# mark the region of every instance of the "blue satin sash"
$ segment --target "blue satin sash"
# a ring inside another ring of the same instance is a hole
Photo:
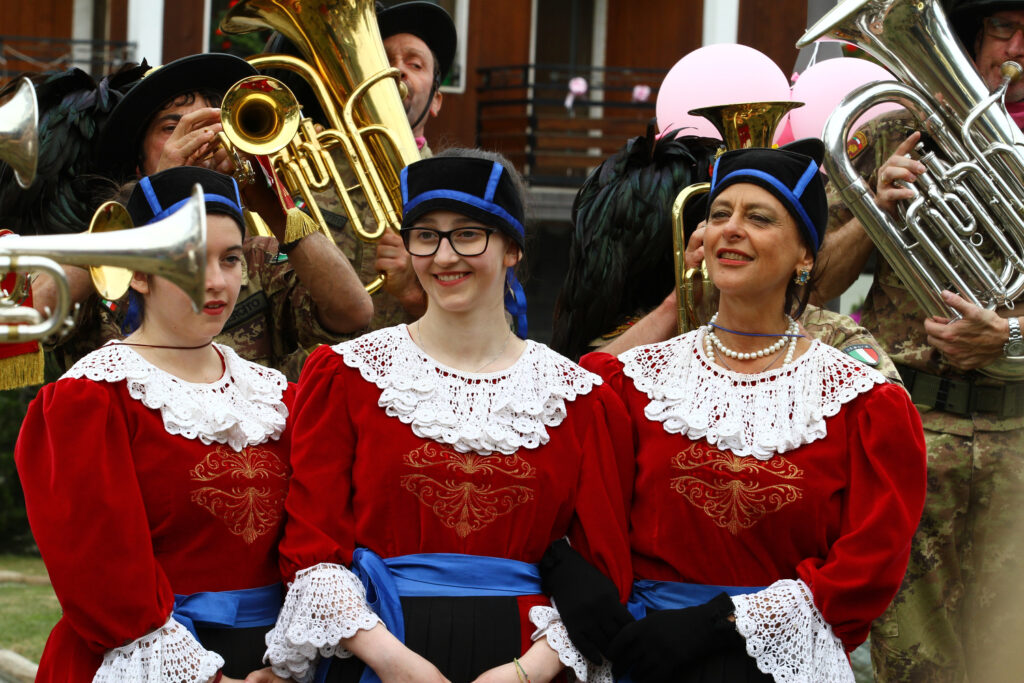
[[[201,592],[188,595],[175,594],[173,613],[175,620],[185,626],[192,635],[197,637],[195,625],[225,628],[239,628],[269,626],[275,624],[282,602],[282,585],[278,583],[257,588],[215,592]]]
[[[764,586],[721,586],[664,581],[638,580],[633,582],[633,589],[627,607],[633,616],[638,620],[644,617],[648,609],[660,610],[677,609],[704,604],[723,592],[731,596],[753,593],[762,590]]]
[[[368,602],[394,636],[405,642],[404,621],[400,597],[458,597],[535,595],[541,593],[539,569],[537,565],[504,558],[447,553],[427,553],[406,555],[383,559],[375,553],[365,548],[358,548],[353,555],[352,570],[366,588]],[[330,660],[321,660],[314,680],[319,683],[325,680]],[[379,678],[367,665],[359,683],[380,683]]]

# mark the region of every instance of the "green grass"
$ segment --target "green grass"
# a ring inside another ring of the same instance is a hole
[[[0,582],[0,648],[12,650],[33,661],[38,662],[50,631],[60,617],[60,607],[51,587],[47,585],[34,585],[10,582]],[[8,555],[0,555],[0,569],[35,576],[46,576],[46,571],[42,561],[37,558]]]

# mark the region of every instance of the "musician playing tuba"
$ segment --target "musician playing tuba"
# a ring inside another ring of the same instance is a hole
[[[441,84],[451,70],[456,53],[457,35],[451,16],[441,7],[431,2],[412,1],[377,10],[376,19],[390,67],[399,69],[406,93],[402,103],[422,159],[433,156],[424,131],[430,119],[438,116],[442,106]],[[409,258],[398,235],[387,231],[377,242],[370,243],[357,239],[348,225],[341,203],[333,189],[316,194],[316,202],[323,212],[336,242],[352,263],[364,283],[372,280],[379,273],[385,273],[387,278],[382,291],[373,295],[374,313],[369,329],[373,330],[414,321],[425,312],[426,298],[411,268]],[[267,72],[286,84],[301,102],[304,114],[323,126],[328,124],[314,93],[301,77],[283,69]],[[298,48],[278,32],[274,34],[266,48],[267,53],[281,53],[303,57]],[[347,186],[354,185],[355,178],[338,147],[331,154]],[[354,193],[352,198],[364,224],[375,224],[362,193]]]
[[[249,237],[244,243],[247,277],[234,313],[216,340],[234,348],[243,358],[281,370],[294,381],[310,348],[322,343],[334,344],[363,329],[370,319],[372,304],[346,258],[295,209],[287,211],[262,179],[243,189],[242,203],[262,216],[278,237]],[[100,137],[97,150],[106,175],[120,182],[176,166],[205,166],[224,171],[229,168],[213,141],[219,129],[220,99],[222,92],[241,77],[255,75],[255,70],[240,58],[222,54],[201,54],[182,58],[149,72],[123,98],[110,115]],[[117,334],[123,308],[101,302],[85,306],[79,316],[84,331],[59,347],[57,356],[67,366]],[[67,267],[74,300],[95,302],[87,274],[76,268]],[[38,283],[36,306],[48,305],[48,282]],[[280,242],[295,242],[287,257],[281,254]]]
[[[1024,356],[1020,326],[1022,309],[993,312],[977,307],[956,294],[943,291],[942,300],[964,317],[954,322],[926,315],[887,262],[879,257],[861,320],[895,360],[922,418],[928,450],[928,490],[924,513],[913,544],[910,564],[899,594],[871,632],[872,657],[878,681],[971,681],[1016,679],[1008,658],[1018,657],[1024,624],[1019,577],[1024,566],[1024,536],[1019,525],[1019,505],[1024,502],[1024,472],[1019,463],[1024,444],[1024,382],[991,380],[976,371],[1006,356]],[[921,136],[913,119],[904,110],[874,119],[850,138],[847,151],[854,165],[875,191],[875,204],[895,216],[896,203],[913,195],[901,183],[913,181],[924,169],[920,161],[907,156]],[[964,0],[948,8],[952,25],[989,89],[1000,85],[1002,62],[1024,60],[1024,5],[1022,1]],[[829,235],[819,259],[824,266],[818,291],[824,301],[839,295],[855,280],[876,248],[831,187]],[[1024,121],[1024,82],[1011,83],[1006,93],[1006,107],[1019,127]]]

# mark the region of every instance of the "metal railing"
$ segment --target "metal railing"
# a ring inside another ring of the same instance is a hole
[[[477,69],[482,81],[477,90],[476,146],[501,151],[523,171],[525,180],[532,186],[578,187],[593,168],[624,145],[628,138],[644,134],[647,124],[654,115],[657,90],[667,71],[662,69],[645,69],[614,67],[584,68],[554,64],[521,64]]]
[[[136,44],[132,42],[52,38],[24,36],[0,35],[0,81],[5,81],[24,72],[62,71],[72,67],[77,67],[98,78],[135,59]]]

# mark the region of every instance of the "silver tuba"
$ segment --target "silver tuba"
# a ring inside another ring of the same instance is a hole
[[[20,305],[16,296],[0,294],[0,343],[11,343],[42,339],[64,331],[71,304],[69,286],[60,264],[88,266],[97,291],[107,299],[117,299],[125,294],[133,271],[144,272],[164,277],[185,291],[197,312],[203,307],[205,294],[206,244],[206,213],[202,188],[197,185],[187,203],[168,217],[140,228],[134,228],[126,208],[115,202],[107,202],[95,212],[88,233],[74,235],[10,236],[0,238],[0,273],[46,272],[56,282],[58,299],[55,310],[46,318],[34,308]]]
[[[862,85],[838,104],[823,131],[828,175],[854,215],[926,313],[954,319],[961,317],[941,300],[940,290],[951,289],[976,305],[989,309],[1011,308],[1024,289],[1024,135],[1008,114],[1002,101],[1008,85],[1022,74],[1019,64],[1004,63],[1002,85],[991,92],[952,31],[938,0],[843,0],[800,38],[798,48],[825,36],[852,43],[873,55],[901,81]],[[941,155],[919,145],[917,155],[928,170],[914,185],[916,197],[900,208],[901,220],[897,221],[875,205],[871,189],[855,171],[845,150],[853,125],[868,109],[882,102],[895,102],[907,109],[941,149]],[[1003,381],[1024,378],[1024,358],[1002,359],[980,370]]]
[[[35,178],[38,154],[38,106],[34,86],[27,78],[23,78],[15,93],[0,108],[0,160],[6,161],[14,171],[17,182],[23,188],[28,188]]]

